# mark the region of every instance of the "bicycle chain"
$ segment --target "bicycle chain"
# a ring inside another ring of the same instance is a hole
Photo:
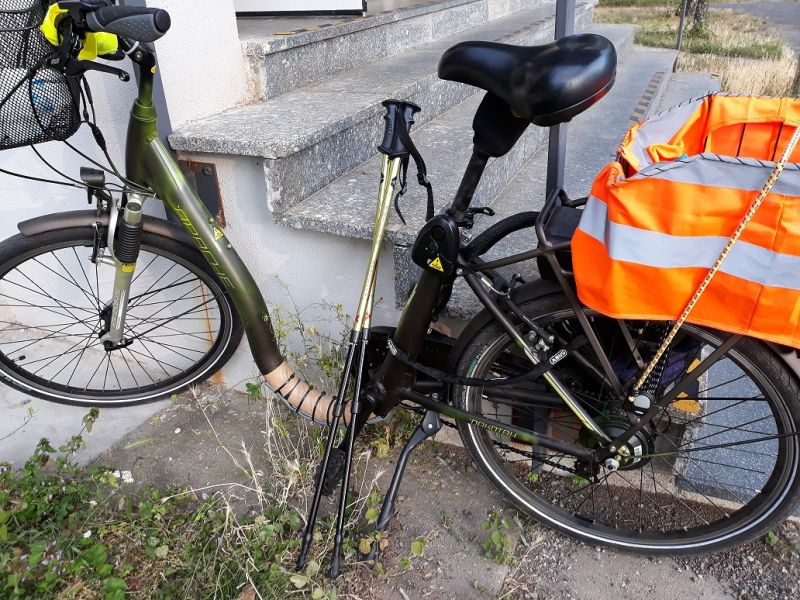
[[[576,469],[570,468],[551,460],[535,455],[531,452],[524,451],[507,445],[501,442],[493,440],[493,444],[504,449],[526,457],[530,459],[571,473],[575,475],[581,475]],[[425,415],[426,409],[406,404],[402,402],[398,405],[404,409],[418,414]],[[442,424],[453,429],[458,429],[456,423],[445,418],[440,413],[440,419]]]

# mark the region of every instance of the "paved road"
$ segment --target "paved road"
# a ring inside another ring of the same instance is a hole
[[[711,8],[728,8],[766,18],[776,28],[783,39],[794,49],[796,53],[800,54],[800,2],[789,0],[762,0],[754,2],[720,3],[711,4]]]

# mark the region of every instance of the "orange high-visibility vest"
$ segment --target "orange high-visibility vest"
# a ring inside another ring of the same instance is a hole
[[[685,103],[629,129],[614,161],[606,166],[597,177],[572,242],[574,269],[579,296],[586,305],[606,315],[627,319],[674,320],[679,316],[760,191],[800,121],[800,99],[711,95]],[[776,183],[688,318],[691,322],[800,348],[800,144]]]

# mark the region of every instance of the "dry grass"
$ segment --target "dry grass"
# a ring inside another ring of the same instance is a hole
[[[800,91],[794,88],[795,75],[800,67],[797,57],[787,48],[782,58],[774,60],[759,60],[740,58],[723,57],[711,54],[695,54],[681,53],[677,65],[678,71],[706,71],[721,76],[721,90],[749,95],[788,96],[797,95]]]
[[[707,71],[721,77],[721,91],[758,95],[794,95],[799,92],[795,88],[798,71],[798,60],[791,48],[775,35],[765,19],[724,9],[711,8],[708,23],[702,31],[692,31],[692,23],[688,20],[677,65],[678,71]],[[662,6],[645,5],[622,7],[601,6],[595,9],[595,21],[610,23],[633,23],[639,25],[634,42],[648,46],[673,48],[676,40],[678,20],[674,6],[666,4]]]

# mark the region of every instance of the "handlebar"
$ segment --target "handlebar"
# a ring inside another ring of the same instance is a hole
[[[111,33],[133,41],[144,42],[152,42],[162,37],[170,29],[171,21],[168,12],[162,9],[142,7],[124,6],[104,6],[86,14],[86,25],[90,31]]]

